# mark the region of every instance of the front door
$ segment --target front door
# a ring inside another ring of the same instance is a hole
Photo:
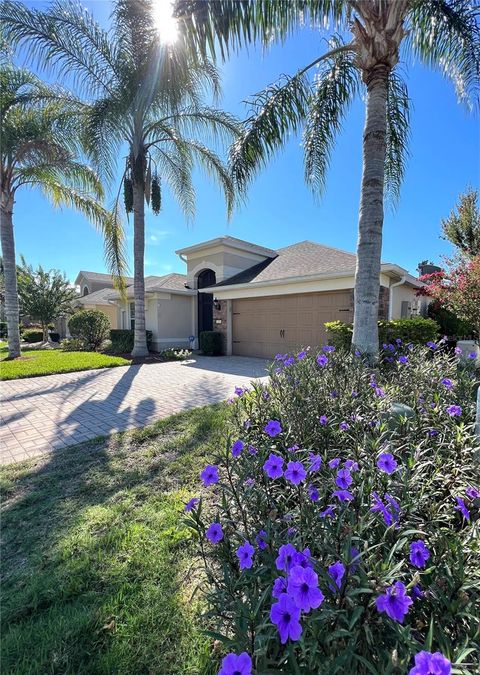
[[[198,292],[198,334],[204,331],[213,331],[213,294]],[[210,287],[216,283],[215,271],[208,269],[200,273],[198,277],[198,289]]]

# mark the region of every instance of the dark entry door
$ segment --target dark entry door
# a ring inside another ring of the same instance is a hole
[[[213,330],[213,294],[198,292],[198,330],[199,334],[204,331],[209,331]],[[216,283],[216,276],[214,271],[207,269],[200,273],[198,277],[198,289],[209,287]]]

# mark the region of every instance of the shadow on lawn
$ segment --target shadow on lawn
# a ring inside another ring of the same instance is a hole
[[[208,649],[195,621],[195,607],[184,587],[192,582],[189,553],[189,533],[181,523],[181,513],[187,490],[214,445],[218,444],[225,415],[225,407],[194,410],[157,424],[154,428],[62,449],[33,465],[31,470],[19,464],[2,470],[4,486],[3,528],[3,584],[2,672],[6,674],[57,673],[152,673],[175,675],[208,672]]]

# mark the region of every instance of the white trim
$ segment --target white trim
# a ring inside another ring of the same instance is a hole
[[[225,237],[219,237],[187,247],[175,251],[183,260],[182,256],[199,251],[217,246],[226,247],[258,254],[271,258],[277,257],[278,253],[274,250],[251,243],[224,236]]]
[[[391,285],[389,289],[389,309],[388,316],[389,320],[393,320],[393,289],[400,286],[405,284],[406,279],[404,275],[400,280],[400,281]]]

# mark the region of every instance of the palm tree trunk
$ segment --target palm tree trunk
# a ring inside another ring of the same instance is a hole
[[[134,347],[132,353],[132,357],[143,357],[148,356],[148,350],[146,341],[145,318],[145,293],[144,270],[145,226],[144,203],[144,190],[143,173],[137,179],[134,174],[133,185],[134,236],[134,294],[135,308]]]
[[[374,67],[366,76],[367,90],[366,117],[363,138],[363,161],[355,285],[355,301],[352,346],[374,361],[378,353],[378,314],[382,242],[384,187],[384,172],[386,149],[386,113],[389,67],[382,64]]]
[[[5,287],[5,311],[7,322],[9,358],[16,358],[20,356],[19,306],[18,297],[16,266],[15,247],[13,227],[13,196],[2,194],[1,198],[0,215],[0,220],[1,242],[3,254],[3,260]]]

